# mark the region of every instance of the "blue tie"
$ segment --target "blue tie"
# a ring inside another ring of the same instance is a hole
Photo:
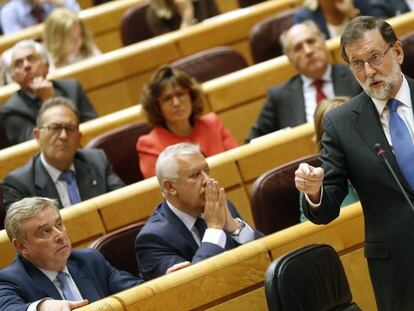
[[[62,172],[59,178],[59,180],[64,180],[67,184],[69,197],[72,205],[81,202],[78,191],[74,172],[70,170],[67,170]]]
[[[414,145],[408,129],[405,123],[396,111],[398,106],[401,103],[396,99],[391,99],[387,104],[388,108],[390,112],[389,125],[390,132],[395,156],[400,169],[405,179],[409,185],[412,191],[414,191]]]
[[[63,272],[59,272],[56,278],[58,280],[62,287],[63,294],[65,299],[71,301],[75,301],[79,300],[77,296],[71,289],[68,281],[69,275],[66,274],[68,273]]]

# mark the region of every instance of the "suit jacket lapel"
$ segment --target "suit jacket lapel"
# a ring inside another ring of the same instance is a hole
[[[76,172],[76,180],[80,196],[82,201],[83,201],[96,196],[101,193],[97,193],[99,179],[96,175],[95,171],[91,169],[83,158],[77,152],[74,159],[74,164]]]
[[[19,259],[25,268],[25,269],[33,281],[33,282],[38,289],[45,292],[45,297],[50,297],[54,299],[60,300],[63,299],[55,286],[46,276],[46,275],[37,268],[32,264],[20,256]]]
[[[334,91],[334,94],[345,94],[349,92],[349,86],[344,83],[343,84],[344,78],[346,74],[344,70],[343,71],[343,67],[335,65],[332,65],[332,71],[331,73]]]
[[[357,106],[354,109],[356,116],[354,120],[354,124],[358,131],[365,141],[370,150],[375,153],[374,147],[377,142],[384,147],[386,157],[401,183],[402,183],[407,190],[409,188],[400,172],[398,165],[395,158],[391,147],[388,142],[379,119],[378,113],[373,102],[365,92],[360,95],[361,100]],[[384,168],[388,171],[385,162],[378,157],[378,161],[381,161]]]
[[[306,123],[307,122],[306,118],[305,103],[302,78],[298,74],[289,84],[289,98],[285,99],[292,104],[287,107],[290,110],[294,110],[291,114],[292,117],[297,117],[298,124]]]
[[[168,221],[170,223],[172,230],[172,238],[176,240],[176,243],[182,243],[182,245],[177,245],[177,249],[183,250],[185,256],[191,258],[198,248],[199,247],[191,233],[184,224],[172,211],[167,204],[165,200],[160,209],[160,211]],[[183,238],[176,239],[177,236]]]
[[[58,193],[53,181],[42,163],[40,158],[40,154],[33,158],[33,167],[34,171],[33,174],[34,178],[35,190],[36,195],[58,199],[60,206],[62,206],[62,204]]]
[[[73,279],[81,294],[84,299],[88,299],[90,301],[95,301],[106,295],[100,295],[97,290],[97,286],[93,282],[92,280],[84,270],[82,266],[80,266],[74,261],[70,257],[67,263],[67,267]]]

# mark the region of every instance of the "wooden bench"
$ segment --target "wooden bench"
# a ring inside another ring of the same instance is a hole
[[[307,222],[281,231],[206,260],[193,266],[163,277],[150,281],[131,289],[119,293],[79,309],[83,311],[100,310],[158,310],[162,306],[167,306],[171,310],[267,310],[263,283],[265,271],[273,259],[297,248],[313,243],[324,243],[332,245],[339,254],[347,275],[355,302],[364,310],[375,310],[376,308],[365,259],[363,255],[363,243],[364,239],[363,226],[363,215],[359,203],[341,210],[341,215],[338,219],[326,226],[318,226]]]
[[[255,144],[246,145],[209,158],[208,162],[211,168],[211,175],[216,178],[226,190],[227,197],[234,202],[239,211],[250,224],[254,224],[249,202],[249,183],[269,168],[315,152],[316,148],[312,140],[314,133],[313,126],[309,123],[288,131],[269,137]],[[99,196],[62,210],[62,216],[65,222],[71,241],[76,248],[88,244],[99,236],[134,222],[147,219],[155,207],[162,199],[156,178],[153,177],[106,194]],[[0,235],[0,268],[10,263],[14,256],[9,240],[3,230]],[[246,167],[250,165],[255,168],[250,172]],[[291,151],[286,146],[289,141],[292,146]],[[266,157],[266,165],[261,164]],[[257,155],[256,162],[253,154]]]

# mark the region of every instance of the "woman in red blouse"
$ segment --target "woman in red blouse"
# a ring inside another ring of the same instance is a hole
[[[141,171],[146,179],[155,175],[155,164],[158,156],[167,146],[183,142],[188,142],[198,144],[206,157],[237,147],[236,141],[215,113],[201,115],[204,109],[204,97],[198,83],[182,71],[164,65],[154,75],[149,83],[144,87],[142,95],[142,103],[150,123],[154,126],[150,133],[139,138],[136,145]]]

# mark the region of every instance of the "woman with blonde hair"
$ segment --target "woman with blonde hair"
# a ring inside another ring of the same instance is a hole
[[[50,58],[50,63],[49,65],[51,70],[68,65],[100,54],[100,52],[96,46],[90,34],[83,23],[76,14],[65,8],[60,8],[54,10],[48,17],[45,22],[45,26],[43,36],[43,42]]]

